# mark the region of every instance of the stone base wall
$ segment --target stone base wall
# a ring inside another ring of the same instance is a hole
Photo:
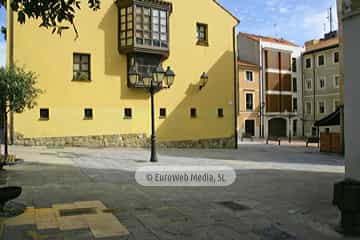
[[[14,145],[35,146],[62,147],[132,147],[136,148],[137,147],[144,148],[150,146],[150,139],[146,137],[146,134],[111,135],[86,136],[64,137],[56,137],[34,138],[25,138],[20,134],[16,134]],[[235,144],[235,137],[230,137],[228,138],[205,139],[197,140],[175,141],[158,141],[157,146],[160,148],[234,148]]]

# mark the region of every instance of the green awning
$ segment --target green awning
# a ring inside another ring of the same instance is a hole
[[[329,115],[325,117],[318,121],[316,121],[314,125],[318,127],[327,126],[333,126],[340,125],[340,112],[341,114],[340,108],[337,108],[337,110]]]

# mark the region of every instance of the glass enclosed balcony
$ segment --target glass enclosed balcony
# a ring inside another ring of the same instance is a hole
[[[119,10],[119,51],[122,53],[129,53],[140,52],[156,54],[168,56],[169,52],[169,17],[172,7],[171,3],[157,0],[118,0],[117,3]]]

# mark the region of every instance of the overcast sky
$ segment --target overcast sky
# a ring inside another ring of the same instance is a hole
[[[311,39],[319,38],[323,35],[325,30],[329,32],[329,26],[327,18],[328,14],[328,8],[333,6],[334,18],[336,21],[336,0],[219,0],[222,4],[241,20],[241,22],[238,28],[239,31],[275,37],[284,38],[297,44],[303,46],[304,42]],[[0,38],[0,66],[5,65],[5,42],[2,36]],[[6,17],[5,8],[0,8],[0,26],[6,25]],[[337,22],[335,22],[333,27],[337,26]]]

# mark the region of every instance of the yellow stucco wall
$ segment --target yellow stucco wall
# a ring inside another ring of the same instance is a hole
[[[150,134],[150,98],[148,93],[138,89],[129,89],[127,85],[126,56],[118,53],[118,31],[117,8],[113,0],[102,1],[101,11],[93,12],[84,6],[76,17],[76,23],[80,36],[75,42],[72,30],[65,31],[62,36],[52,35],[50,30],[38,29],[38,23],[29,21],[24,26],[15,22],[14,43],[15,62],[39,74],[38,87],[46,91],[37,101],[39,105],[34,109],[15,116],[15,132],[20,133],[27,137],[51,137],[143,133]],[[182,140],[227,137],[234,135],[235,122],[234,101],[234,72],[233,29],[237,21],[211,0],[170,0],[173,4],[173,12],[170,18],[170,56],[164,63],[164,68],[169,65],[176,73],[175,83],[171,89],[162,91],[155,96],[157,136],[161,140]],[[72,82],[73,52],[91,53],[91,82]],[[209,47],[196,46],[196,22],[207,23],[209,27]],[[50,108],[50,121],[39,121],[39,108]],[[206,87],[199,91],[199,77],[204,70],[209,76],[209,81]],[[83,120],[84,108],[93,108],[94,114],[93,120]],[[123,112],[126,107],[132,108],[133,116],[131,120],[124,119]],[[159,107],[167,108],[167,119],[159,119]],[[190,119],[190,107],[196,107],[199,115],[196,119]],[[217,118],[217,108],[224,108],[225,118]]]

